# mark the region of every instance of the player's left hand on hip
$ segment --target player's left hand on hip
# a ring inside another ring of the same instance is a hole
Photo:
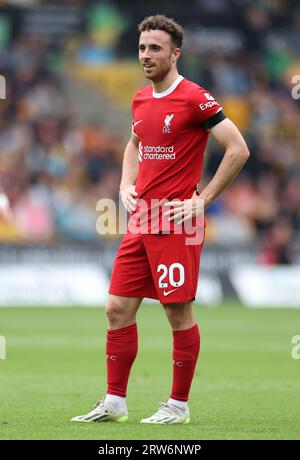
[[[5,221],[6,223],[10,223],[12,220],[12,212],[9,201],[6,195],[2,193],[0,195],[0,219]]]
[[[204,201],[202,198],[193,195],[192,199],[188,199],[183,201],[176,200],[165,204],[165,207],[172,207],[174,208],[169,210],[163,213],[166,218],[167,216],[169,221],[173,221],[177,224],[182,224],[182,223],[191,219],[196,216],[201,215],[204,211]]]

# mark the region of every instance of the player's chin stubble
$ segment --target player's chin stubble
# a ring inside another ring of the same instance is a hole
[[[144,73],[145,77],[155,83],[158,82],[163,81],[170,71],[171,70],[171,66],[167,66],[166,68],[160,69],[156,72],[150,73],[148,74],[146,70],[144,68]]]

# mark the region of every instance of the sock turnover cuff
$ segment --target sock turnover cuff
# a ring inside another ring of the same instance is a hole
[[[199,329],[197,324],[195,324],[195,325],[188,329],[177,331],[173,331],[173,343],[176,348],[183,348],[188,347],[200,342],[200,334]]]

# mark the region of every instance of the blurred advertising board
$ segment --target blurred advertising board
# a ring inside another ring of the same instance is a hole
[[[24,306],[43,306],[47,307],[54,306],[103,306],[108,294],[108,277],[101,267],[91,264],[82,264],[78,265],[64,264],[19,265],[11,264],[12,265],[0,266],[0,306],[16,306],[20,307]]]
[[[230,275],[231,281],[236,291],[239,298],[244,305],[255,308],[264,307],[278,308],[291,307],[300,308],[300,266],[264,266],[251,265],[247,266],[236,267],[232,270]]]

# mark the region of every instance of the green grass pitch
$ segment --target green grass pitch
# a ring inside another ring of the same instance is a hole
[[[103,308],[0,308],[0,334],[6,337],[7,360],[0,360],[0,439],[96,439],[100,440],[159,439],[197,439],[300,439],[300,360],[292,360],[292,336],[300,334],[300,310],[248,309],[233,303],[227,303],[218,308],[208,309],[197,306],[197,314],[201,335],[201,349],[190,397],[191,425],[163,426],[140,425],[138,420],[152,414],[158,407],[158,402],[168,399],[171,386],[171,333],[162,309],[159,305],[141,305],[138,318],[139,334],[139,353],[132,370],[128,391],[129,420],[126,424],[104,423],[78,424],[69,421],[72,416],[83,414],[105,393],[105,343],[106,321]]]

